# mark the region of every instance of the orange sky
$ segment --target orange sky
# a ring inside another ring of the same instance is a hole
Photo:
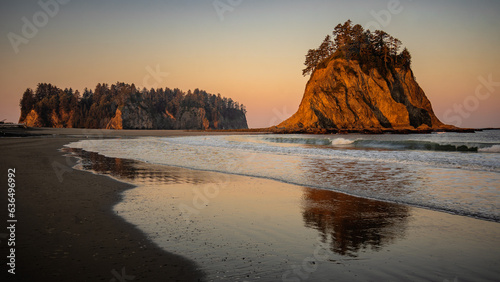
[[[183,90],[198,88],[232,98],[246,105],[248,111],[247,118],[250,127],[265,127],[276,124],[295,112],[301,100],[307,79],[301,75],[305,55],[308,49],[317,47],[324,37],[332,31],[335,25],[349,19],[366,27],[379,26],[392,35],[402,40],[413,56],[413,70],[419,83],[431,101],[437,115],[443,122],[468,127],[500,127],[500,56],[499,48],[500,2],[496,1],[436,1],[351,1],[347,4],[342,1],[229,1],[225,0],[205,1],[166,1],[154,0],[140,1],[124,0],[95,1],[41,0],[45,7],[36,2],[2,4],[0,23],[3,36],[0,40],[1,69],[0,74],[1,90],[0,119],[16,122],[19,116],[19,99],[26,88],[35,88],[38,82],[52,83],[61,88],[70,87],[81,91],[86,87],[93,89],[98,82],[113,83],[118,81],[134,83],[138,86],[179,88]],[[23,43],[12,39],[12,34],[23,38]],[[36,32],[26,27],[26,20],[35,27]]]

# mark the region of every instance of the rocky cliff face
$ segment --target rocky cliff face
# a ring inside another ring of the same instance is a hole
[[[152,113],[145,108],[144,105],[132,105],[128,104],[122,107],[121,107],[116,110],[115,115],[107,124],[106,129],[174,129],[174,121],[171,117],[164,113],[160,115]]]
[[[43,125],[38,114],[35,110],[31,110],[24,120],[20,120],[19,122],[24,124],[29,127],[42,127]]]
[[[52,111],[49,116],[52,127],[57,128],[71,128],[73,112],[68,112],[62,111],[58,114]],[[43,127],[43,122],[38,114],[35,110],[31,110],[23,121],[22,118],[19,122],[24,124],[29,127]]]
[[[430,102],[415,80],[411,69],[396,68],[383,75],[375,68],[365,73],[356,61],[337,58],[329,62],[325,68],[316,69],[307,84],[303,98],[298,110],[293,116],[278,125],[278,128],[285,128],[289,130],[312,129],[361,130],[393,129],[402,130],[452,128],[443,124],[434,114]]]
[[[229,116],[221,116],[218,121],[214,123],[213,127],[219,129],[248,129],[247,121],[245,116],[240,113],[236,113]]]
[[[151,113],[145,105],[128,104],[117,109],[114,117],[107,124],[106,129],[193,129],[197,130],[220,129],[235,129],[248,128],[246,117],[243,113],[238,111],[229,117],[221,115],[213,125],[208,119],[206,111],[202,108],[192,108],[185,111],[180,111],[176,117],[166,110],[162,114]]]

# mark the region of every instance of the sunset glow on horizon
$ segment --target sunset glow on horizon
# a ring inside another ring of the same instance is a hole
[[[371,1],[237,1],[217,0],[201,1],[133,0],[117,1],[42,0],[38,1],[2,3],[0,54],[2,66],[0,80],[3,86],[1,90],[0,119],[16,123],[20,117],[19,101],[26,88],[35,89],[38,83],[50,83],[60,88],[72,88],[81,92],[86,88],[93,89],[99,83],[124,82],[147,88],[178,88],[184,91],[202,89],[210,93],[232,98],[246,106],[249,128],[270,127],[294,114],[300,103],[308,77],[302,77],[303,62],[308,49],[316,48],[336,25],[350,19],[366,28],[379,27],[402,41],[412,54],[412,68],[417,80],[431,102],[435,112],[442,122],[464,127],[500,127],[500,31],[500,1],[425,1],[397,0]]]

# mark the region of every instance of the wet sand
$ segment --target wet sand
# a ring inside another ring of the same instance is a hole
[[[161,247],[197,262],[211,281],[466,281],[493,281],[500,276],[500,223],[492,222],[396,204],[365,199],[334,192],[287,184],[270,180],[149,164],[135,161],[104,157],[95,153],[78,152],[83,158],[83,169],[105,174],[138,186],[124,192],[124,201],[114,207],[115,212],[147,233],[150,239]]]
[[[66,157],[59,150],[64,144],[79,140],[84,136],[104,138],[120,134],[124,136],[134,136],[134,132],[69,129],[38,129],[32,130],[8,129],[1,132],[9,131],[9,136],[23,136],[37,134],[45,134],[38,137],[0,138],[1,174],[4,187],[0,202],[0,217],[2,221],[0,235],[1,272],[0,281],[133,281],[194,281],[204,278],[203,274],[194,263],[182,257],[164,251],[149,240],[144,233],[112,212],[112,207],[122,199],[120,193],[134,186],[119,182],[108,177],[72,169],[76,162],[75,158]],[[16,209],[15,254],[16,258],[15,275],[7,274],[6,258],[11,248],[7,245],[7,176],[7,168],[15,168],[16,191],[15,198]],[[165,136],[187,134],[182,131],[162,132]]]

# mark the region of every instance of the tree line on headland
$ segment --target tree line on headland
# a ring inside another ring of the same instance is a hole
[[[199,89],[190,90],[186,93],[178,89],[161,88],[155,89],[137,89],[134,84],[129,84],[118,82],[110,86],[106,84],[98,84],[93,91],[86,88],[82,93],[67,88],[63,90],[51,84],[39,83],[35,91],[28,88],[24,93],[20,102],[21,111],[20,122],[26,122],[28,126],[45,127],[98,128],[172,129],[224,129],[247,128],[245,106],[229,98],[211,94]]]
[[[354,60],[358,62],[365,73],[374,68],[375,68],[382,74],[395,67],[400,68],[410,69],[411,63],[411,55],[406,47],[400,53],[399,50],[403,43],[380,29],[373,32],[369,30],[364,30],[360,24],[353,25],[349,19],[343,24],[338,24],[332,32],[333,36],[327,35],[324,40],[317,49],[309,49],[306,58],[305,63],[306,68],[303,71],[303,76],[311,74],[317,69],[325,68],[329,61],[338,58],[344,58],[348,60]]]

